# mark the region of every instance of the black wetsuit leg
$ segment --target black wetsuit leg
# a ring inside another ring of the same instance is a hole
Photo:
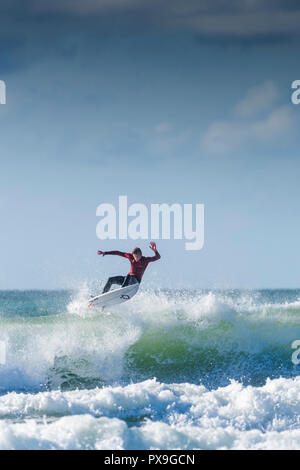
[[[122,287],[125,287],[133,284],[140,283],[140,282],[135,276],[128,274],[124,279],[123,284],[122,282]]]
[[[113,276],[115,277],[110,277],[107,281],[107,282],[104,287],[102,293],[105,293],[109,291],[112,285],[113,284],[117,284],[122,285],[126,279],[125,276]]]

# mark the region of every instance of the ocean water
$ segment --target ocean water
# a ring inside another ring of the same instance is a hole
[[[131,301],[102,312],[87,309],[88,298],[92,293],[87,285],[76,291],[0,291],[1,349],[0,380],[0,449],[300,449],[300,365],[292,360],[293,342],[300,339],[300,290],[223,291],[191,290],[162,290],[152,291],[142,288]]]

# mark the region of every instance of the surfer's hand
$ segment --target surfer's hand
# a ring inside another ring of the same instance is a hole
[[[149,248],[155,252],[156,252],[156,243],[154,242],[150,242]]]
[[[100,255],[105,256],[105,252],[104,252],[100,250],[98,250],[97,254]]]

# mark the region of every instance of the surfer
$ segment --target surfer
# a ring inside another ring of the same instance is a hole
[[[105,285],[102,293],[108,292],[113,284],[117,284],[123,287],[137,283],[140,283],[143,275],[149,263],[160,259],[161,257],[156,248],[156,243],[150,242],[149,248],[154,251],[155,255],[151,257],[144,257],[140,248],[137,247],[132,250],[132,253],[128,253],[119,251],[108,251],[104,252],[100,250],[96,253],[103,256],[108,255],[116,255],[124,257],[128,259],[131,264],[131,268],[129,273],[125,276],[118,276],[110,277]]]

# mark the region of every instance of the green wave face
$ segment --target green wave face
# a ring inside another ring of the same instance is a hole
[[[88,296],[80,292],[5,292],[0,294],[1,308],[1,329],[0,340],[6,344],[6,364],[0,366],[0,380],[2,392],[11,390],[92,388],[96,386],[142,380],[155,377],[164,383],[185,382],[201,383],[210,388],[227,385],[232,378],[256,386],[264,384],[267,378],[298,376],[299,367],[292,362],[292,342],[300,338],[300,291],[214,292],[168,291],[158,292],[142,291],[131,301],[104,313],[87,310]]]

